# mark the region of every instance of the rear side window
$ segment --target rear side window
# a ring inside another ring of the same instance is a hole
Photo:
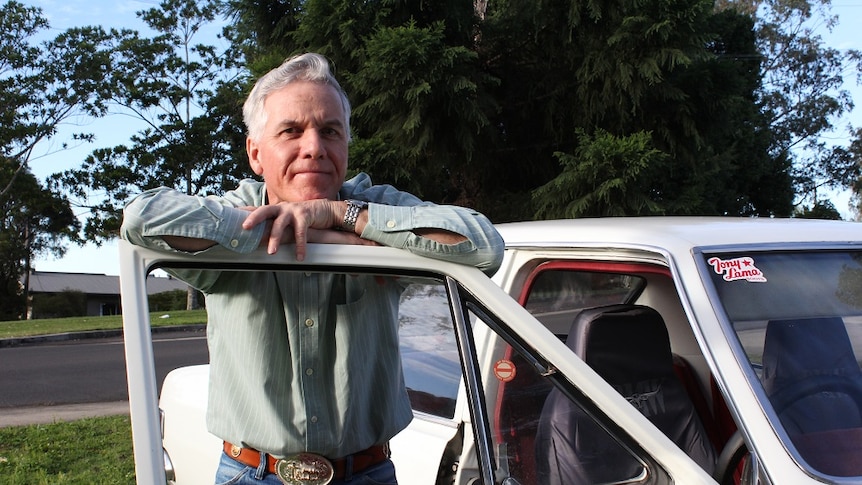
[[[564,270],[556,270],[540,271],[532,283],[525,306],[532,314],[579,308],[583,308],[628,302],[635,298],[643,286],[644,280],[638,276],[614,273]]]
[[[630,265],[612,267],[602,264],[575,262],[549,262],[538,267],[526,282],[519,300],[525,308],[554,333],[562,338],[568,333],[572,320],[582,309],[613,304],[634,302],[647,283],[643,277],[625,272]]]

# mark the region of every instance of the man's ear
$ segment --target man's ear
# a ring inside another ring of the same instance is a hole
[[[261,162],[258,157],[260,152],[258,147],[256,141],[250,137],[247,137],[246,144],[246,148],[250,166],[254,173],[258,175],[262,175],[263,169]]]

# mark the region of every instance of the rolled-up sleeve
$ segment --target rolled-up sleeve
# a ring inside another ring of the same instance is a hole
[[[477,211],[459,206],[439,205],[423,201],[411,194],[398,190],[389,184],[373,185],[368,174],[360,173],[345,183],[339,195],[344,199],[355,198],[369,202],[368,211],[368,223],[363,230],[361,237],[392,247],[401,248],[422,256],[474,266],[490,275],[496,272],[502,262],[504,247],[503,239],[488,218]],[[456,244],[444,244],[416,234],[416,229],[440,229],[464,236],[467,240]]]
[[[425,203],[409,206],[393,206],[382,204],[370,203],[368,210],[369,221],[360,236],[384,245],[404,249],[419,255],[477,267],[485,273],[492,274],[499,268],[502,260],[504,244],[502,238],[488,219],[480,213],[470,209],[456,206],[438,205]],[[417,229],[436,229],[448,231],[466,237],[465,241],[455,244],[445,244],[413,233]]]
[[[164,241],[163,236],[173,236],[206,239],[230,250],[240,253],[248,253],[257,248],[262,237],[265,227],[261,224],[250,230],[243,229],[242,224],[249,212],[235,207],[224,199],[186,195],[169,188],[163,187],[142,192],[125,207],[120,236],[136,245],[170,251],[176,251]]]

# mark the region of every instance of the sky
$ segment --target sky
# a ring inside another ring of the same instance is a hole
[[[144,25],[137,16],[136,12],[158,6],[159,2],[154,0],[18,0],[27,5],[40,7],[51,25],[50,38],[69,28],[90,25],[101,25],[106,28],[130,28],[144,31]],[[68,134],[84,131],[96,134],[95,143],[82,145],[63,151],[56,150],[62,143],[70,141],[60,136],[50,144],[38,147],[31,165],[34,174],[41,179],[60,171],[79,167],[82,161],[96,148],[110,147],[125,143],[141,127],[132,120],[117,115],[69,128]],[[70,245],[65,256],[58,259],[52,256],[44,256],[33,261],[37,271],[87,273],[119,275],[119,262],[116,242],[110,242],[98,247],[92,244],[81,247]],[[839,16],[839,25],[830,33],[824,31],[820,33],[828,46],[842,50],[853,49],[862,50],[862,38],[857,27],[862,19],[862,0],[832,0],[832,13]],[[851,73],[845,76],[845,88],[850,90],[857,106],[853,112],[842,120],[837,120],[836,127],[851,123],[856,127],[862,127],[862,86],[857,85],[855,76]],[[848,218],[849,196],[845,193],[838,193],[833,196],[833,205]],[[847,138],[847,133],[837,135]]]

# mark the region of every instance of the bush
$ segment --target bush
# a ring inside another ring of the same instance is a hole
[[[174,290],[172,291],[164,292],[151,295],[148,298],[150,312],[163,311],[171,311],[186,310],[187,306],[187,290]],[[199,296],[198,301],[203,301],[203,298]]]
[[[79,316],[85,316],[87,313],[87,297],[85,293],[81,291],[69,289],[63,291],[55,294],[41,294],[33,295],[32,302],[32,307],[33,319],[52,318],[63,318]]]

